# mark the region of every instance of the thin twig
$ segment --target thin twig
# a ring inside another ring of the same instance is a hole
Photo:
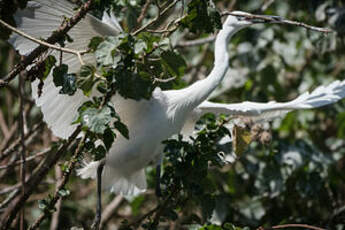
[[[83,18],[91,8],[93,2],[92,0],[88,0],[87,2],[82,5],[77,13],[72,17],[67,20],[65,24],[61,26],[55,31],[52,34],[46,41],[47,43],[54,44],[58,41],[62,39],[64,34],[65,34]],[[11,72],[7,74],[5,78],[0,80],[0,87],[1,87],[8,84],[9,82],[15,78],[15,76],[23,70],[29,65],[38,57],[48,49],[48,47],[43,45],[41,45],[36,48],[22,61],[13,68]]]
[[[11,202],[9,206],[6,210],[0,222],[0,230],[4,230],[8,229],[17,214],[21,209],[25,202],[31,195],[45,176],[49,171],[56,163],[59,159],[65,153],[68,148],[79,134],[81,129],[80,125],[71,135],[65,143],[59,148],[55,154],[48,154],[44,161],[36,168],[34,172],[26,182],[26,188],[24,196],[17,197]]]
[[[221,14],[223,16],[229,15],[250,19],[258,19],[263,21],[261,22],[276,24],[285,24],[292,25],[305,28],[306,29],[324,33],[330,33],[334,32],[334,31],[328,28],[326,28],[318,27],[306,24],[301,22],[289,20],[279,16],[259,15],[252,14],[248,13],[242,14],[244,13],[235,13],[226,11]]]
[[[147,0],[144,5],[139,16],[137,20],[137,24],[141,24],[141,23],[145,17],[146,14],[148,10],[150,3],[151,5],[152,0]]]
[[[124,199],[122,196],[118,195],[112,200],[112,202],[108,204],[105,208],[103,212],[101,221],[100,225],[100,229],[103,229],[108,222],[114,214]]]
[[[188,47],[197,46],[212,42],[215,40],[216,36],[217,35],[211,35],[211,36],[204,38],[196,39],[194,40],[182,41],[175,45],[177,46],[174,47],[179,48]]]
[[[301,228],[315,230],[326,230],[326,229],[318,227],[305,224],[282,224],[284,225],[280,225],[272,226],[272,227],[267,229],[267,228],[260,227],[256,230],[260,230],[277,229],[294,228]]]
[[[11,124],[11,127],[9,131],[8,136],[5,136],[3,140],[0,144],[0,151],[4,150],[5,149],[6,149],[11,142],[11,140],[15,135],[18,127],[18,123],[16,120],[15,122]],[[1,151],[0,153],[0,162],[3,158],[2,157]]]
[[[33,42],[47,47],[53,49],[63,52],[72,54],[77,55],[81,55],[89,52],[89,50],[85,50],[81,51],[63,47],[54,45],[43,40],[40,40],[34,37],[33,37],[26,33],[10,25],[4,21],[0,19],[0,24],[12,31],[24,37]]]
[[[24,81],[23,77],[19,77],[19,88],[20,108],[19,122],[20,134],[21,154],[21,159],[22,163],[20,169],[21,190],[21,193],[23,197],[25,193],[25,185],[26,165],[26,156],[25,135],[25,130],[24,132],[25,127],[24,106]],[[21,211],[20,218],[20,230],[24,230],[24,211],[25,213],[24,206]]]
[[[18,188],[14,189],[9,195],[0,205],[0,211],[2,211],[2,209],[6,207],[16,196],[19,191],[19,185]]]
[[[43,150],[32,156],[27,157],[25,160],[26,163],[30,161],[34,160],[41,156],[45,155],[51,151],[52,150],[48,148],[48,149]],[[16,161],[10,164],[2,165],[0,166],[0,170],[11,168],[15,167],[14,166],[23,164],[23,161],[21,160],[17,161]]]
[[[81,154],[84,147],[84,143],[86,138],[86,134],[79,142],[78,146],[73,155],[71,159],[69,160],[68,165],[66,170],[64,170],[63,175],[61,179],[61,181],[57,187],[53,197],[50,200],[48,207],[52,207],[55,206],[56,202],[62,198],[60,191],[60,190],[64,189],[64,188],[67,183],[69,179],[69,177],[75,166]],[[29,228],[29,230],[37,229],[44,219],[48,216],[49,212],[43,212]]]
[[[62,203],[62,199],[59,199],[56,204],[55,207],[56,211],[53,213],[52,218],[50,225],[50,230],[57,230],[59,226],[59,219],[61,208]],[[55,171],[56,183],[58,187],[61,183],[62,181],[62,171],[59,165],[55,165]],[[58,188],[57,186],[56,190],[56,191],[60,191],[57,188]]]
[[[176,77],[173,77],[165,79],[154,78],[154,82],[152,83],[158,82],[163,83],[167,83],[176,79]]]
[[[8,186],[0,190],[0,195],[5,195],[3,194],[9,193],[15,190],[18,190],[21,186],[21,184],[19,183],[16,184],[11,186]]]
[[[11,146],[10,146],[1,153],[0,154],[0,161],[1,161],[7,157],[12,153],[17,150],[20,145],[20,138],[13,142]],[[37,124],[26,134],[24,139],[27,140],[31,137],[38,133],[38,132],[44,124],[44,122],[41,122]]]
[[[164,15],[164,14],[168,12],[168,10],[169,10],[176,5],[177,2],[181,0],[175,0],[160,12],[158,13],[156,17],[143,26],[132,33],[133,37],[134,36],[138,34],[149,27],[150,26],[159,20],[160,17]]]
[[[4,137],[4,138],[8,138],[10,133],[9,134],[9,129],[6,123],[2,110],[0,110],[0,128],[2,133]]]
[[[274,3],[275,0],[269,0],[265,1],[265,2],[262,6],[260,10],[262,11],[266,11],[264,10],[268,9],[269,6]]]
[[[14,32],[26,38],[31,41],[46,47],[57,50],[61,52],[68,53],[75,55],[76,55],[81,65],[85,65],[85,63],[82,57],[82,56],[90,51],[89,49],[81,51],[63,47],[54,45],[49,43],[42,40],[37,39],[14,27],[13,27],[2,20],[0,18],[0,24],[1,24]],[[98,74],[94,73],[96,77],[101,79],[106,80],[106,79]],[[0,82],[0,87],[1,85],[1,80]],[[62,56],[63,55],[59,56],[62,57]]]

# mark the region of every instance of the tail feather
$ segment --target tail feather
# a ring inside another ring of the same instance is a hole
[[[138,171],[134,173],[129,176],[125,176],[117,172],[116,169],[112,168],[113,167],[106,166],[104,170],[103,179],[103,188],[106,189],[110,189],[110,191],[115,193],[118,194],[126,196],[135,196],[146,191],[147,186],[146,182],[146,178],[144,169]]]
[[[82,179],[86,179],[90,178],[95,179],[97,175],[97,169],[100,163],[99,161],[93,161],[89,163],[85,165],[86,166],[82,168],[77,170],[77,175],[81,177]]]
[[[131,196],[135,196],[146,191],[147,186],[145,173],[144,169],[138,171],[134,173],[129,176],[125,176],[117,171],[117,170],[111,167],[106,165],[104,168],[102,179],[102,185],[103,189],[110,189],[111,192],[125,196],[129,197]],[[77,175],[84,179],[90,178],[95,179],[97,174],[97,169],[100,163],[99,161],[92,161],[82,168],[77,170]]]

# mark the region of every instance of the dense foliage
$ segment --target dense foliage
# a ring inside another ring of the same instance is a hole
[[[97,66],[83,65],[78,73],[69,73],[69,67],[52,56],[48,56],[36,75],[29,77],[43,79],[53,76],[55,85],[61,87],[60,93],[70,95],[81,89],[86,96],[93,96],[79,108],[79,117],[75,122],[88,137],[81,148],[75,140],[54,168],[41,182],[25,205],[25,218],[28,226],[43,212],[54,213],[54,206],[50,205],[61,173],[69,172],[70,162],[74,160],[74,151],[83,149],[94,159],[102,159],[118,134],[128,138],[129,131],[109,99],[115,94],[136,100],[148,100],[156,86],[165,89],[179,89],[207,76],[213,66],[213,43],[206,43],[196,46],[186,45],[185,41],[209,37],[221,27],[221,12],[235,10],[276,15],[314,25],[333,28],[337,32],[328,35],[296,27],[281,25],[257,25],[239,32],[229,44],[231,70],[222,85],[214,93],[213,100],[220,102],[240,102],[246,100],[264,102],[271,100],[287,101],[306,91],[338,79],[344,79],[345,67],[344,25],[345,15],[344,2],[333,0],[302,1],[226,0],[157,1],[141,0],[107,0],[96,1],[94,15],[100,16],[104,10],[113,10],[124,30],[120,35],[101,38],[97,36],[91,40],[89,46],[96,56]],[[231,119],[223,116],[206,115],[197,123],[195,137],[178,137],[165,141],[165,156],[161,178],[162,196],[157,198],[154,193],[156,174],[153,165],[146,168],[150,190],[137,197],[121,201],[115,206],[110,206],[120,198],[104,191],[104,209],[108,218],[101,225],[106,228],[136,229],[140,227],[150,229],[254,229],[260,226],[267,227],[280,224],[301,223],[319,226],[329,229],[345,229],[344,195],[345,179],[342,173],[345,168],[345,99],[336,104],[315,110],[293,112],[284,117],[263,125],[270,138],[241,146],[241,154],[237,156],[232,155],[231,132],[226,128]],[[17,144],[19,108],[18,79],[0,90],[0,161],[0,213],[5,213],[8,199],[19,186],[19,165],[21,147]],[[94,180],[80,180],[73,171],[68,184],[56,193],[64,199],[59,205],[58,229],[66,229],[74,226],[87,228],[91,225],[95,210],[96,192]],[[26,141],[27,157],[36,156],[27,163],[29,176],[45,156],[66,143],[53,138],[48,128],[39,123],[43,118],[30,96],[31,88],[28,80],[25,86],[25,105],[24,109],[26,132],[32,134]],[[6,41],[0,40],[0,77],[4,76],[19,59]],[[0,17],[11,23],[13,11],[4,13],[8,2],[0,1]],[[39,229],[48,229],[53,218],[45,218]],[[171,6],[168,10],[149,26],[144,25]],[[9,32],[1,28],[0,37],[8,38]],[[84,158],[78,155],[78,162],[81,166]],[[96,145],[97,140],[103,141],[104,145]],[[67,35],[62,44],[70,42]]]

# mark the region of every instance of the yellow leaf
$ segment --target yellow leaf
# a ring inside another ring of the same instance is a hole
[[[247,128],[234,125],[233,132],[233,147],[235,154],[239,156],[246,150],[248,145],[250,144],[252,140],[250,130],[247,129]]]

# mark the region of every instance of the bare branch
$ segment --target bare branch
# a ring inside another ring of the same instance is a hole
[[[274,3],[275,0],[266,0],[264,4],[262,6],[260,10],[262,11],[266,11],[264,10],[268,9],[269,6]]]
[[[150,4],[151,4],[152,0],[147,0],[141,11],[141,12],[137,20],[137,23],[140,24],[141,24],[141,23],[145,17],[146,14]]]
[[[59,224],[59,219],[61,208],[62,203],[62,199],[59,199],[56,204],[55,207],[56,211],[53,213],[52,218],[50,225],[50,230],[58,230]],[[55,165],[55,177],[57,181],[58,182],[56,182],[58,186],[62,183],[62,171],[59,165]],[[57,186],[56,192],[57,191],[59,191]]]
[[[149,27],[150,26],[152,25],[159,20],[160,17],[164,15],[164,14],[168,12],[168,10],[169,10],[176,5],[177,2],[181,0],[175,0],[171,3],[165,8],[160,12],[159,12],[157,16],[146,24],[137,30],[132,33],[133,37],[134,36],[138,34]]]
[[[116,211],[124,199],[122,196],[118,195],[112,201],[112,202],[107,205],[104,210],[102,215],[102,219],[100,225],[100,229],[103,229],[112,216]]]
[[[25,135],[25,131],[24,131],[26,124],[25,125],[24,106],[24,81],[23,77],[19,77],[19,88],[20,108],[19,122],[20,134],[21,155],[21,157],[22,163],[20,169],[20,173],[21,189],[21,193],[23,197],[25,193],[25,185],[26,165],[26,156]],[[20,218],[20,230],[24,230],[24,207],[21,211]]]
[[[66,151],[78,135],[80,133],[81,127],[79,126],[72,134],[64,144],[59,148],[55,154],[48,154],[44,161],[36,168],[34,172],[27,181],[25,185],[26,188],[24,196],[22,195],[14,199],[6,210],[0,221],[0,229],[3,230],[8,229],[14,219],[19,211],[25,203],[25,202],[31,195],[38,185],[49,171],[56,163],[58,160]]]
[[[211,36],[204,38],[194,40],[182,41],[175,45],[177,46],[174,47],[178,48],[189,47],[193,46],[197,46],[212,42],[215,40],[216,36],[217,35],[211,35]]]
[[[266,228],[260,227],[256,230],[263,230],[274,229],[278,229],[295,228],[299,228],[315,230],[326,230],[326,229],[318,227],[305,224],[286,224],[282,225],[277,225],[270,228]]]
[[[26,158],[26,162],[27,162],[37,159],[39,157],[43,156],[51,151],[51,149],[47,149],[42,151],[41,151],[36,154],[32,156],[30,156]],[[20,161],[16,161],[11,164],[2,165],[0,166],[0,170],[5,169],[12,168],[17,165],[21,165],[23,162],[21,159]]]
[[[66,170],[64,170],[63,175],[59,184],[57,187],[53,197],[52,197],[48,206],[48,207],[52,207],[55,206],[56,202],[62,198],[61,193],[60,195],[60,190],[62,190],[68,181],[69,177],[75,166],[81,154],[84,147],[84,143],[86,138],[85,134],[84,137],[79,142],[78,146],[73,155],[71,159],[69,160],[68,165]],[[49,212],[43,212],[29,228],[29,230],[37,229],[44,219],[48,216]]]
[[[162,83],[166,83],[172,81],[176,79],[176,77],[172,77],[170,78],[164,79],[154,78],[154,82],[152,83],[158,82]]]
[[[15,140],[11,146],[10,146],[1,153],[0,154],[0,161],[4,159],[10,155],[12,153],[17,150],[20,145],[20,138],[16,140]],[[44,123],[43,122],[39,122],[41,123],[35,125],[25,136],[25,140],[26,140],[38,133],[39,130],[43,127]]]

